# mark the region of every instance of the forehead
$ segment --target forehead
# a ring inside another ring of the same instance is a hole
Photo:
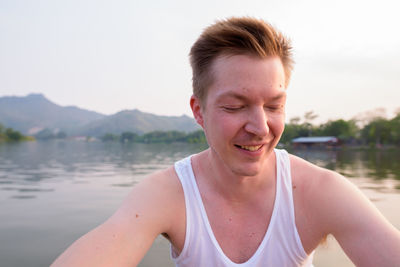
[[[227,97],[265,99],[273,99],[286,94],[285,85],[285,76],[283,66],[279,57],[270,57],[262,59],[250,56],[242,55],[236,55],[234,56],[222,56],[216,59],[212,67],[213,81],[209,89],[207,99],[211,99],[216,100]]]

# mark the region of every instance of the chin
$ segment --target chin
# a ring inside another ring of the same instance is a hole
[[[256,176],[263,172],[264,168],[271,158],[270,156],[274,153],[273,151],[273,147],[269,147],[271,148],[266,148],[264,155],[258,158],[253,161],[240,160],[235,163],[233,163],[231,169],[234,174],[241,176]]]
[[[261,173],[261,166],[242,166],[240,167],[232,168],[232,172],[237,175],[240,176],[250,176],[248,177],[259,175],[257,174]]]

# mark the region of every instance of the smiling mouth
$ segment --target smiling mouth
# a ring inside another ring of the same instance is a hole
[[[252,146],[248,146],[244,145],[245,146],[239,145],[235,145],[236,147],[249,151],[256,151],[260,149],[263,145]]]

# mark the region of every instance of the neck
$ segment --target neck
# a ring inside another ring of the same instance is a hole
[[[199,153],[198,167],[204,184],[209,188],[213,188],[219,195],[228,201],[242,203],[256,198],[259,194],[271,189],[275,187],[276,167],[276,160],[273,150],[265,160],[259,173],[253,176],[243,176],[234,172],[219,158],[217,154],[210,149],[209,149],[200,154]]]

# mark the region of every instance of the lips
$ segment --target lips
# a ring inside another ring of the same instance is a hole
[[[234,145],[240,148],[245,150],[252,151],[252,152],[255,151],[259,150],[263,145]]]

